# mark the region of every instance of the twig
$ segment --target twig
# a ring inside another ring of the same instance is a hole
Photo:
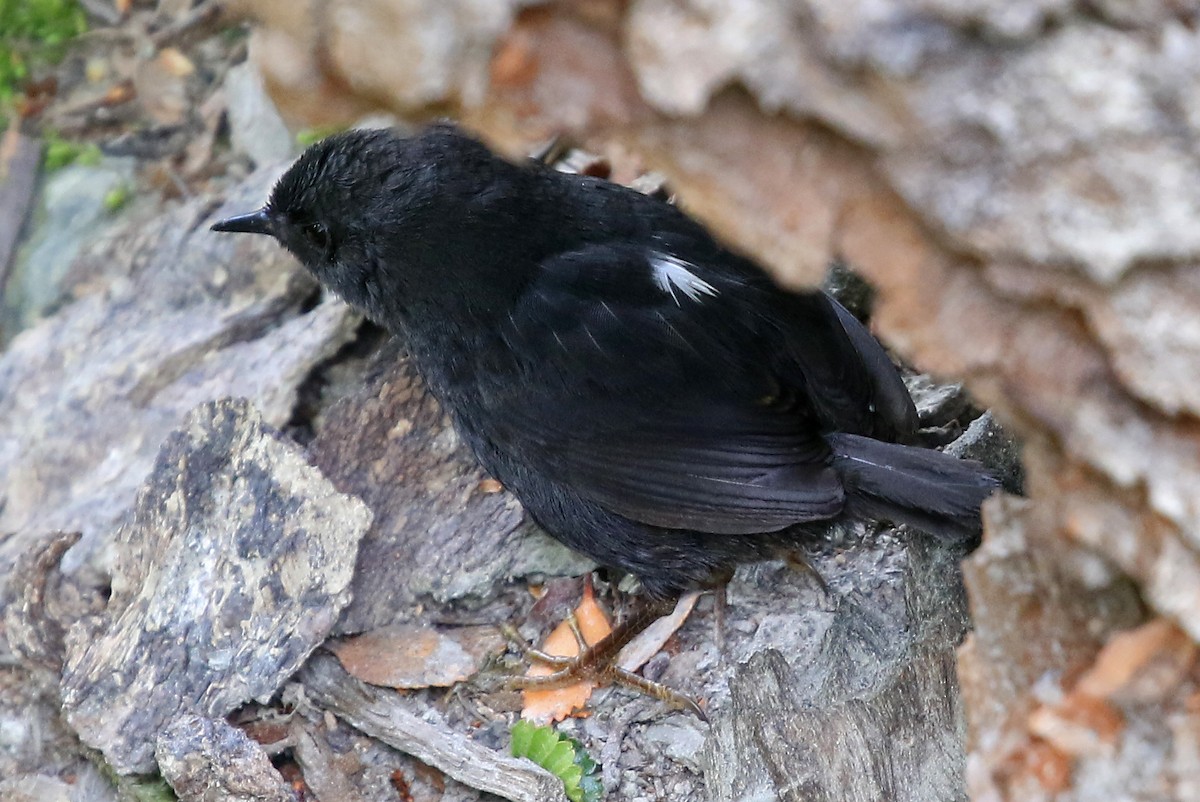
[[[312,659],[301,672],[300,679],[310,700],[340,717],[355,728],[387,745],[411,755],[441,771],[456,781],[516,802],[561,802],[564,798],[563,784],[559,779],[528,761],[509,757],[474,743],[462,735],[423,720],[403,709],[395,692],[366,685],[347,674],[332,657],[322,656]]]
[[[208,0],[195,8],[183,18],[159,30],[150,36],[151,43],[157,48],[162,48],[169,44],[173,44],[186,36],[195,29],[203,27],[218,20],[224,11],[224,4],[219,0]]]

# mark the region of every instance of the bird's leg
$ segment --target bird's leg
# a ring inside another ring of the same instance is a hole
[[[621,622],[603,639],[593,646],[588,646],[575,626],[576,635],[581,651],[574,657],[561,657],[549,655],[528,647],[523,647],[524,654],[534,660],[559,669],[553,673],[542,676],[512,678],[511,685],[521,689],[552,689],[567,686],[584,679],[605,679],[621,649],[658,618],[670,612],[672,608],[668,602],[652,601],[637,606],[627,619]]]
[[[557,135],[537,146],[528,154],[531,160],[551,167],[570,150],[572,146],[570,139],[562,135]]]
[[[827,604],[830,603],[831,597],[830,589],[821,575],[805,555],[795,550],[785,552],[784,559],[788,567],[814,580]]]
[[[501,625],[502,633],[514,648],[521,652],[522,656],[527,659],[557,669],[567,669],[574,665],[578,658],[569,656],[553,655],[529,645],[516,629],[510,623],[505,623]],[[565,619],[575,638],[578,645],[579,652],[583,653],[590,648],[581,631],[574,611],[568,611]]]
[[[690,711],[703,721],[708,722],[707,715],[695,700],[666,686],[661,683],[653,681],[614,665],[611,667],[614,682],[666,703],[676,709]]]
[[[723,663],[727,656],[726,631],[726,622],[728,601],[727,584],[722,583],[714,589],[713,617],[714,625],[714,637],[718,647],[718,655]]]
[[[707,719],[695,701],[666,687],[620,667],[615,663],[620,651],[653,622],[672,611],[673,604],[662,601],[649,601],[638,605],[626,620],[619,623],[604,639],[592,646],[587,644],[572,613],[566,619],[579,644],[580,652],[574,657],[553,656],[527,646],[522,641],[518,647],[528,659],[554,667],[555,671],[549,675],[513,677],[506,683],[510,688],[525,690],[552,690],[588,680],[601,684],[614,683],[626,686],[679,708],[692,711],[702,719]]]

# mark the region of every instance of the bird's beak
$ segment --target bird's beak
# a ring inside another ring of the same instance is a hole
[[[274,235],[273,222],[265,207],[250,213],[232,217],[219,221],[212,226],[211,230],[221,232],[256,233],[257,234]]]

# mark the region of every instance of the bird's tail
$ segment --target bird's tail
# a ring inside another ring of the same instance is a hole
[[[887,520],[908,525],[949,541],[960,542],[978,541],[981,530],[980,505],[1000,484],[979,462],[955,458],[935,450],[883,442],[850,434],[833,434],[826,437],[833,451],[833,466],[841,476],[847,495],[846,511],[852,516]]]

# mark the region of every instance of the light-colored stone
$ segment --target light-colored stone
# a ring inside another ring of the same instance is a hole
[[[224,87],[227,99],[230,137],[233,148],[249,156],[255,165],[270,165],[285,161],[294,153],[295,145],[291,135],[266,91],[262,77],[253,61],[247,61],[230,69],[225,78]]]

